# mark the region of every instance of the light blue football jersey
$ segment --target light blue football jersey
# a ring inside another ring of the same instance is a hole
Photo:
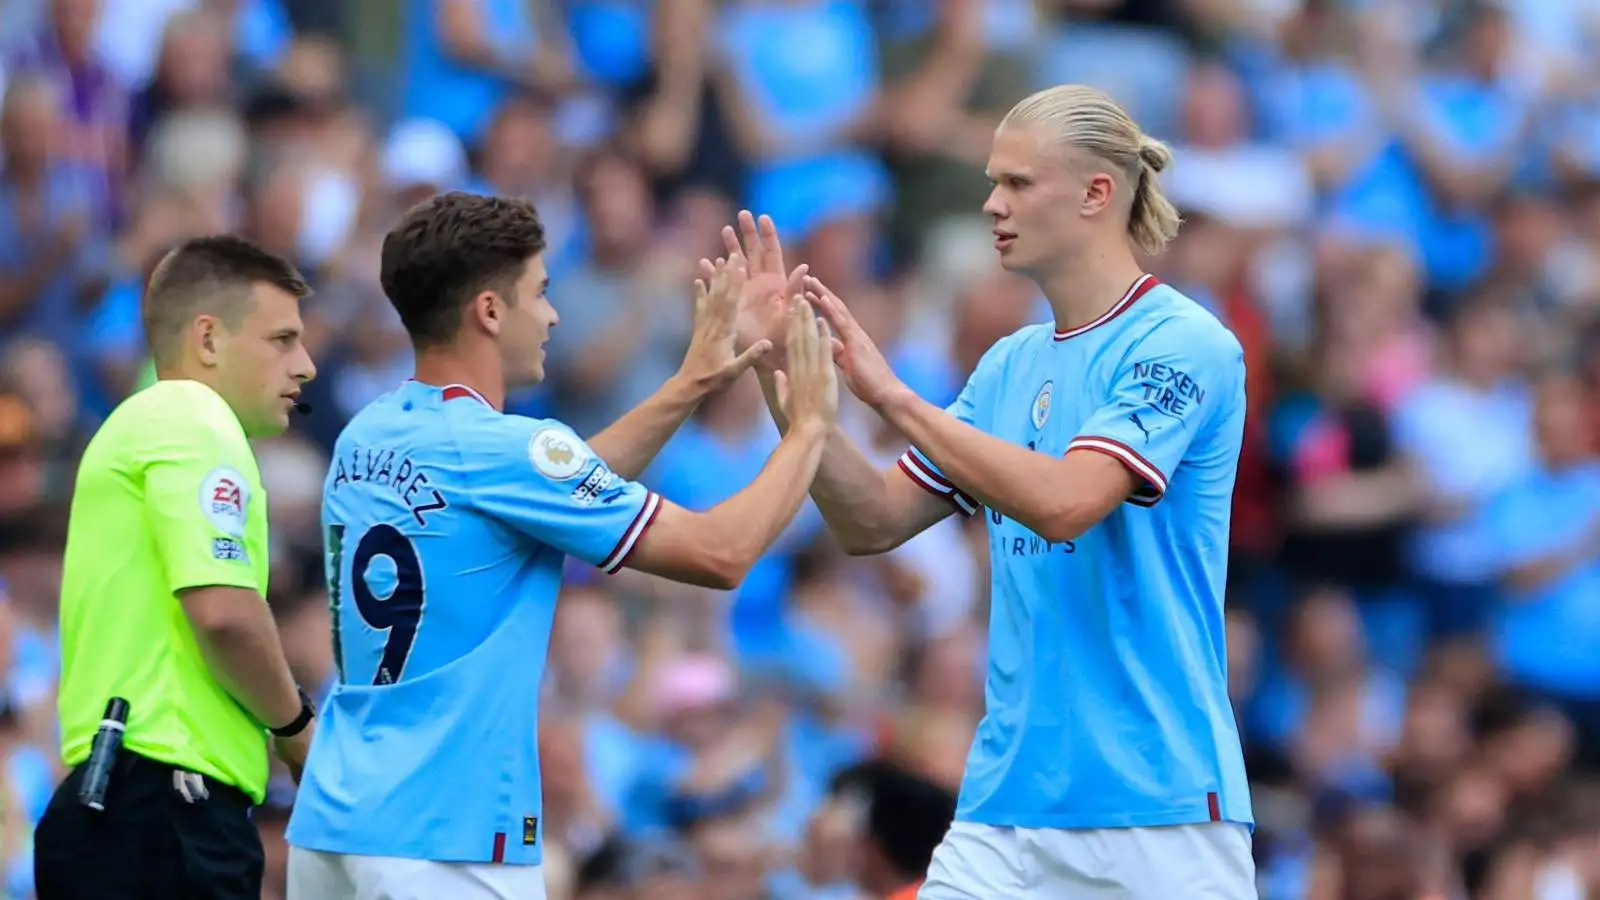
[[[320,710],[313,745],[286,834],[290,844],[319,851],[462,862],[541,863],[541,786],[537,745],[538,699],[564,560],[569,554],[610,571],[619,570],[661,506],[659,496],[614,474],[571,430],[557,422],[502,414],[469,388],[431,386],[412,381],[367,406],[341,432],[324,490],[322,514],[338,682]]]
[[[1253,825],[1240,740],[1227,694],[1223,607],[1231,504],[1245,416],[1245,372],[1241,347],[1230,331],[1195,302],[1146,274],[1100,319],[1065,334],[1038,324],[995,343],[948,412],[987,433],[1046,454],[1085,450],[1111,455],[1143,482],[1120,508],[1072,542],[1051,544],[1016,521],[988,511],[991,560],[990,658],[986,682],[986,714],[973,741],[960,798],[958,819],[997,826],[1056,828],[1143,827],[1223,820]],[[907,475],[971,515],[979,505],[915,447],[899,460]]]

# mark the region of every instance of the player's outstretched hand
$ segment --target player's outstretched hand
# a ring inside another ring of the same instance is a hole
[[[755,217],[750,211],[741,211],[738,217],[738,229],[728,225],[723,228],[722,237],[729,258],[739,257],[747,262],[748,276],[739,291],[736,321],[737,347],[742,349],[756,345],[761,340],[771,341],[775,350],[758,360],[758,364],[771,371],[782,367],[786,350],[785,331],[788,319],[788,300],[801,292],[801,280],[808,270],[804,263],[791,271],[786,269],[782,247],[775,224],[769,216]],[[703,279],[715,266],[708,260],[702,260],[700,266]]]
[[[800,296],[790,300],[787,330],[787,369],[777,373],[776,381],[780,406],[794,428],[806,425],[830,427],[836,422],[838,409],[838,381],[832,357],[834,343],[829,325],[817,316],[811,304]]]
[[[729,385],[773,348],[773,340],[760,338],[752,342],[741,352],[736,351],[735,321],[740,295],[748,276],[745,260],[737,255],[711,263],[709,276],[696,280],[694,288],[695,317],[693,335],[679,374],[709,394]]]
[[[903,387],[884,356],[841,300],[817,278],[806,276],[804,280],[805,298],[832,327],[835,336],[833,352],[839,367],[844,373],[845,384],[852,393],[873,408],[878,408]]]

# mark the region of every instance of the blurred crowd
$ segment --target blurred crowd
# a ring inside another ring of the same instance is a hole
[[[0,610],[0,850],[10,897],[30,897],[29,833],[60,773],[54,737],[55,605],[64,518],[79,449],[116,401],[150,380],[137,311],[142,280],[162,251],[188,235],[235,230],[300,264],[317,290],[304,309],[319,376],[307,393],[318,412],[258,449],[274,527],[273,607],[300,683],[327,684],[333,670],[317,520],[328,449],[346,418],[409,375],[410,346],[377,285],[377,248],[400,209],[453,188],[531,197],[547,225],[556,309],[549,382],[512,398],[513,411],[558,417],[593,434],[674,372],[688,338],[693,269],[740,207],[773,215],[790,253],[843,295],[918,392],[946,403],[993,340],[1050,314],[1031,284],[998,270],[981,212],[987,147],[998,116],[1033,88],[1073,81],[1104,87],[1179,155],[1163,182],[1187,221],[1173,249],[1147,265],[1226,321],[1247,349],[1251,411],[1235,506],[1228,668],[1254,789],[1260,891],[1267,900],[1592,900],[1600,894],[1600,1],[1451,0],[347,0],[5,0],[0,6]],[[912,824],[942,826],[982,704],[987,594],[985,520],[947,521],[881,558],[844,558],[809,511],[738,591],[724,594],[574,568],[560,602],[541,705],[547,875],[553,900],[878,898],[915,874],[927,853]],[[749,482],[778,438],[749,378],[701,407],[643,479],[680,505],[709,507]],[[281,778],[257,818],[269,849],[268,897],[280,897],[290,783]],[[904,443],[871,414],[847,405],[846,426],[886,465]]]

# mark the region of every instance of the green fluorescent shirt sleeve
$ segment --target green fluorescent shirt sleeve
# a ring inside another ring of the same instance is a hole
[[[255,590],[258,586],[252,555],[265,552],[265,547],[251,546],[249,522],[262,512],[251,507],[265,502],[255,489],[255,466],[247,441],[240,435],[230,435],[196,416],[171,416],[155,439],[145,470],[145,505],[171,592],[203,586],[229,586]]]

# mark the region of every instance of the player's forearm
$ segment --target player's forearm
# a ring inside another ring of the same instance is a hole
[[[590,446],[612,470],[625,478],[636,479],[651,464],[666,442],[693,412],[706,394],[686,379],[675,377],[666,382],[657,392],[588,441]]]
[[[896,529],[883,473],[836,427],[829,430],[810,490],[810,494],[831,533],[847,553],[858,554],[882,552],[901,542]],[[758,377],[770,412],[781,433],[788,434],[788,423],[777,400],[775,383],[769,372],[761,371]]]
[[[720,567],[730,584],[737,584],[773,544],[796,515],[816,473],[826,439],[826,428],[820,424],[789,431],[755,480],[743,490],[705,513],[705,521],[710,532],[705,538],[709,546],[719,548]]]
[[[980,431],[916,396],[909,389],[900,391],[878,410],[955,484],[984,505],[1020,523],[1051,542],[1072,540],[1097,522],[1100,514],[1079,501],[1081,495],[1064,477],[1063,460],[1020,447]]]
[[[198,644],[213,676],[243,708],[265,727],[278,727],[292,722],[299,713],[301,704],[298,690],[288,665],[270,609],[256,596],[250,599],[253,609],[213,596],[193,596],[218,591],[244,591],[236,588],[208,588],[186,594],[184,598]]]

